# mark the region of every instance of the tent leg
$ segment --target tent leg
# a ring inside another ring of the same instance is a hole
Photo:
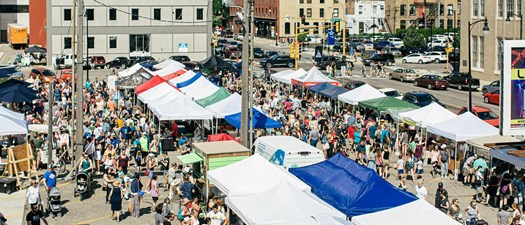
[[[458,178],[458,169],[456,168],[457,166],[456,167],[457,163],[457,141],[455,141],[455,147],[454,162],[454,180],[457,180]]]
[[[424,166],[426,167],[428,164],[427,152],[428,152],[427,146],[428,140],[428,133],[426,128],[425,131],[425,143],[423,152],[424,156]]]

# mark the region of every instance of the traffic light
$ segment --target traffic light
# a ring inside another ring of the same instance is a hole
[[[297,42],[299,41],[295,42],[295,52],[294,50],[295,54],[295,58],[296,58],[300,59],[301,47],[299,42]]]
[[[301,24],[305,24],[305,15],[302,15],[301,18]]]
[[[340,23],[339,22],[335,22],[335,32],[337,33],[341,30],[339,29],[340,27]]]
[[[291,44],[290,45],[290,58],[295,58],[295,42]]]

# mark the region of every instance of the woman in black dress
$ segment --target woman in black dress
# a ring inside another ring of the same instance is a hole
[[[119,180],[115,180],[113,184],[113,187],[110,193],[110,199],[112,214],[112,218],[116,220],[118,222],[120,222],[120,212],[122,209],[122,203],[123,193],[121,188],[121,184]]]

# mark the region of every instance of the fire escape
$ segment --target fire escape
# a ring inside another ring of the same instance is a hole
[[[416,7],[415,11],[416,9],[417,18],[410,25],[408,29],[419,28],[434,26],[439,12],[438,13],[439,5],[439,0],[414,0],[414,4]],[[426,20],[426,24],[425,26],[425,22]]]

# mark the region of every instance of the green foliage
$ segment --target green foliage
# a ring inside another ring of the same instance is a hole
[[[307,42],[308,40],[307,34],[306,34],[302,33],[304,34],[299,34],[298,37],[298,41],[302,43],[303,42]]]
[[[229,8],[225,6],[222,4],[222,0],[213,0],[212,13],[213,11],[213,20],[212,22],[214,27],[217,26],[221,26],[225,25],[223,23],[224,20],[230,17],[230,15]]]
[[[425,47],[426,43],[426,38],[423,33],[415,29],[409,29],[405,34],[404,41],[404,45],[409,48],[421,48]]]

